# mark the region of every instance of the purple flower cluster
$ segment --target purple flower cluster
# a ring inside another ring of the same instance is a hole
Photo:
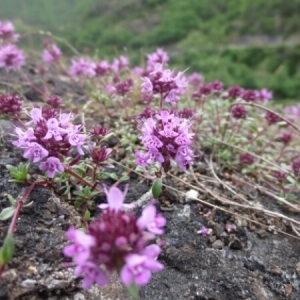
[[[238,119],[245,119],[247,116],[247,108],[243,105],[234,105],[231,110],[231,111],[233,118]]]
[[[0,22],[0,41],[5,42],[17,42],[19,38],[19,34],[16,34],[15,31],[13,24],[10,22]]]
[[[37,108],[33,108],[30,113],[31,119],[25,126],[28,126],[26,130],[16,127],[14,131],[18,139],[19,140],[13,142],[13,145],[24,150],[23,156],[28,159],[31,159],[34,163],[42,161],[40,165],[40,170],[48,170],[48,175],[50,178],[54,176],[56,172],[63,172],[63,167],[60,161],[64,156],[68,156],[72,148],[76,148],[79,155],[83,155],[84,153],[82,148],[85,143],[86,135],[82,133],[82,126],[71,124],[72,114],[58,113],[54,108],[45,108],[41,109]]]
[[[206,97],[204,96],[207,96],[213,94],[220,94],[223,90],[223,83],[217,80],[215,80],[215,81],[207,83],[202,83],[198,85],[196,90],[193,94],[192,96],[193,98],[197,98],[201,99]]]
[[[14,95],[2,94],[4,95],[0,95],[0,113],[3,114],[14,115],[19,113],[22,111],[22,107],[23,101],[21,101],[18,95]]]
[[[83,288],[89,288],[94,282],[103,287],[109,282],[108,273],[117,270],[123,283],[128,286],[134,283],[140,286],[146,285],[150,280],[152,272],[162,271],[163,265],[156,260],[161,250],[157,244],[148,244],[157,235],[163,234],[162,227],[166,225],[166,220],[162,215],[157,214],[155,206],[151,204],[144,208],[141,217],[137,219],[133,213],[128,212],[123,210],[125,197],[127,190],[123,193],[117,187],[113,187],[108,191],[105,189],[108,204],[103,204],[99,207],[104,209],[103,214],[94,221],[88,226],[85,233],[72,227],[67,231],[67,238],[74,243],[65,247],[63,251],[66,256],[72,257],[75,265],[75,275],[84,277],[83,284]]]
[[[194,154],[191,148],[192,138],[194,134],[190,132],[190,128],[191,124],[189,120],[181,118],[172,114],[165,110],[164,110],[152,117],[148,118],[144,123],[141,129],[142,135],[140,138],[148,151],[146,153],[136,152],[136,164],[146,167],[149,164],[157,162],[161,163],[166,172],[170,167],[170,158],[176,161],[181,169],[186,170],[186,167],[193,162]]]
[[[80,76],[85,76],[90,78],[95,76],[96,74],[95,68],[96,70],[96,64],[93,62],[82,57],[77,60],[72,60],[72,65],[70,70],[70,74],[75,77]]]
[[[255,160],[254,156],[252,156],[252,155],[248,153],[243,153],[245,154],[241,154],[239,158],[240,162],[241,163],[247,165],[251,165],[253,164]]]
[[[60,49],[56,45],[52,43],[53,44],[48,45],[46,49],[44,49],[42,54],[42,58],[44,62],[50,65],[51,64],[58,62],[61,57],[62,54]]]
[[[132,90],[133,82],[134,81],[130,78],[127,79],[123,81],[122,82],[119,76],[114,76],[113,81],[113,85],[107,85],[106,88],[109,94],[116,94],[122,96],[124,96]]]
[[[7,44],[0,47],[0,68],[5,68],[7,72],[13,69],[18,69],[24,64],[25,58],[25,57],[22,51],[18,49],[17,45],[11,44]]]
[[[175,73],[169,69],[163,69],[163,65],[157,62],[153,67],[153,69],[147,77],[143,77],[142,92],[143,94],[152,95],[160,95],[161,99],[172,104],[176,104],[179,100],[181,95],[185,90],[187,84],[182,72]]]
[[[147,55],[147,71],[149,72],[153,71],[153,67],[154,67],[156,63],[163,64],[161,65],[167,64],[170,58],[169,57],[168,53],[163,50],[164,49],[159,48],[154,52],[152,53]]]
[[[111,66],[111,68],[115,73],[119,73],[123,70],[129,67],[129,61],[127,57],[123,55],[122,54],[119,58],[115,58]]]
[[[229,98],[233,99],[237,99],[240,98],[248,102],[261,101],[264,103],[266,103],[273,98],[273,93],[265,88],[261,89],[260,91],[256,90],[246,89],[246,90],[239,86],[235,85],[227,89],[227,93]]]

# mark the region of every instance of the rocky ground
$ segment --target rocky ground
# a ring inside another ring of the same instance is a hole
[[[280,219],[276,220],[266,216],[262,213],[236,207],[220,201],[212,195],[223,195],[233,201],[233,196],[220,185],[208,180],[210,174],[204,160],[195,163],[195,179],[192,172],[178,176],[184,181],[177,181],[172,176],[167,176],[166,181],[170,188],[166,188],[158,204],[159,208],[168,221],[165,233],[162,238],[166,243],[159,259],[166,266],[162,272],[154,274],[150,284],[140,290],[140,300],[166,299],[171,300],[187,299],[200,300],[235,300],[244,299],[251,300],[288,299],[295,300],[300,299],[300,240],[287,235],[275,233],[274,227],[288,234],[293,234],[290,224]],[[85,291],[80,288],[80,279],[74,277],[72,268],[65,268],[66,259],[61,252],[66,243],[65,232],[71,224],[76,226],[80,224],[80,215],[74,207],[48,189],[38,187],[29,196],[29,206],[22,209],[15,234],[15,255],[5,270],[0,285],[0,300],[74,299],[79,300],[85,299],[122,300],[129,299],[114,273],[110,285],[102,289],[95,287]],[[10,194],[16,198],[23,193],[25,186],[9,182],[10,177],[5,165],[16,165],[22,160],[21,153],[13,149],[8,133],[12,132],[12,124],[8,121],[1,121],[1,125],[3,136],[0,148],[0,210],[8,206],[6,194]],[[49,75],[49,82],[54,93],[66,98],[71,98],[76,102],[84,103],[87,99],[83,91],[74,83],[63,80],[54,74]],[[130,188],[127,200],[133,202],[149,197],[150,183],[132,172],[129,180]],[[7,75],[2,73],[0,77],[0,87],[4,90],[14,90],[14,84],[24,85],[22,89],[26,98],[32,101],[40,100],[35,92],[28,87],[17,74]],[[199,198],[209,203],[204,205],[186,198],[183,193],[191,189],[185,182],[197,186],[198,182],[197,178],[214,193],[200,193]],[[252,191],[240,189],[243,196],[251,203],[260,202],[262,206],[281,212],[281,207],[275,204],[273,199],[269,199],[258,192],[255,201],[251,195]],[[0,222],[0,245],[2,244],[10,221]],[[197,233],[203,225],[210,229],[210,233],[207,237]],[[27,66],[28,75],[35,79],[34,67]],[[298,215],[289,212],[289,216],[297,219]],[[172,187],[179,189],[183,194],[174,191]],[[208,204],[212,204],[222,209],[212,208]],[[126,150],[121,157],[126,160]],[[256,225],[255,220],[265,225]],[[12,84],[11,89],[6,83]],[[118,145],[117,139],[114,144]]]

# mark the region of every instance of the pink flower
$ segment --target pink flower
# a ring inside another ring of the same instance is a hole
[[[141,85],[142,89],[143,94],[145,92],[151,92],[153,90],[153,86],[151,81],[148,77],[144,77],[146,78],[143,78],[144,83]]]
[[[266,103],[273,98],[273,93],[267,89],[265,88],[264,88],[259,92],[260,96],[260,100],[265,103]]]
[[[84,153],[82,149],[82,145],[84,145],[86,137],[84,134],[79,134],[81,133],[76,132],[76,130],[70,134],[68,139],[69,143],[73,146],[76,146],[77,150],[77,151],[80,155],[84,155]]]
[[[114,59],[113,64],[111,66],[112,70],[117,73],[121,71],[123,69],[127,68],[129,65],[129,61],[127,57],[122,55],[118,58]]]
[[[42,52],[42,57],[45,63],[50,64],[57,62],[60,59],[61,55],[62,54],[60,49],[54,44],[52,44],[48,49],[44,49],[43,54]]]
[[[31,121],[27,122],[26,124],[27,126],[32,125],[37,125],[37,123],[41,121],[43,118],[42,114],[42,110],[38,108],[33,108],[30,113]]]
[[[147,55],[148,60],[147,61],[147,70],[150,71],[152,70],[154,64],[158,63],[162,64],[166,64],[169,60],[169,56],[167,52],[160,48],[158,48],[155,52]]]
[[[96,74],[95,70],[96,66],[96,64],[95,63],[85,59],[86,58],[80,58],[77,60],[72,60],[72,65],[70,70],[70,74],[73,76],[79,76],[94,77]]]
[[[83,264],[78,265],[75,270],[74,274],[77,276],[84,275],[82,286],[85,289],[87,289],[95,282],[101,287],[105,286],[109,281],[106,273],[94,263],[88,261]]]
[[[0,49],[0,68],[5,68],[7,72],[8,71],[14,69],[18,69],[24,64],[25,58],[23,52],[17,48],[18,47],[13,44],[6,44],[8,45],[1,46]]]
[[[19,36],[19,34],[15,34],[14,32],[15,30],[13,24],[10,22],[5,22],[7,23],[1,22],[0,23],[0,39],[2,39],[4,41],[10,41],[15,42],[18,40]]]
[[[54,177],[56,172],[62,172],[64,171],[64,167],[63,165],[57,157],[48,157],[46,161],[41,163],[39,167],[40,170],[48,170],[48,176],[49,178],[53,178]]]
[[[111,67],[107,61],[104,60],[102,61],[97,64],[96,63],[95,70],[96,76],[102,76],[108,73],[111,69]]]
[[[127,185],[126,184],[124,192],[122,194],[122,191],[116,187],[111,187],[108,191],[106,186],[104,186],[104,190],[107,198],[107,204],[100,204],[98,207],[101,209],[105,209],[109,208],[109,209],[117,211],[123,208],[124,207],[131,208],[134,206],[130,204],[124,204],[125,198],[128,191],[129,186]]]
[[[56,141],[58,141],[62,140],[62,138],[61,134],[65,133],[66,131],[63,129],[59,127],[59,121],[55,118],[50,118],[47,122],[47,126],[48,130],[46,136],[45,135],[44,139],[49,139],[53,137]]]
[[[34,164],[36,162],[37,162],[43,158],[48,156],[49,152],[39,144],[35,142],[31,142],[26,145],[26,149],[23,155],[23,157],[29,159],[33,159]]]
[[[122,268],[120,274],[121,281],[126,285],[131,285],[134,281],[138,286],[143,286],[147,284],[150,280],[151,276],[151,271],[157,272],[163,270],[163,265],[155,260],[160,252],[159,246],[155,245],[149,245],[144,251],[144,255],[136,254],[129,254],[125,259],[125,264]]]
[[[208,232],[208,228],[207,228],[204,226],[202,226],[201,231],[200,229],[197,233],[202,235],[203,236],[207,236]]]
[[[180,118],[164,110],[155,115],[155,119],[151,117],[146,120],[141,128],[142,134],[141,139],[148,151],[147,153],[136,152],[136,163],[144,167],[148,164],[151,164],[155,162],[160,162],[166,171],[170,168],[170,159],[175,160],[181,168],[185,170],[187,165],[192,162],[194,155],[190,147],[194,134],[190,132],[191,122],[187,119]]]
[[[28,130],[24,132],[21,128],[16,127],[14,131],[17,135],[18,136],[18,140],[11,143],[15,146],[19,148],[23,147],[27,147],[28,144],[37,139],[36,138],[34,135],[34,133],[33,129],[28,129]]]
[[[148,164],[149,155],[148,153],[144,153],[137,151],[135,154],[136,160],[135,162],[136,164],[141,166],[145,168]]]
[[[73,257],[73,260],[80,265],[83,265],[88,259],[90,255],[90,251],[92,246],[96,245],[96,240],[91,236],[90,235],[85,233],[81,230],[77,229],[73,227],[70,227],[67,232],[66,235],[69,240],[73,242],[74,242],[74,244],[66,246],[63,251],[64,254],[69,257]]]
[[[166,224],[166,219],[160,214],[156,214],[156,210],[155,206],[151,205],[149,205],[144,208],[142,212],[142,216],[137,220],[137,224],[141,229],[145,229],[145,228],[150,232],[159,235],[163,234],[165,232],[160,228],[165,226]]]

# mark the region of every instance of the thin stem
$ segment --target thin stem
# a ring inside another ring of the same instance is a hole
[[[16,207],[15,211],[8,230],[7,235],[9,235],[13,236],[20,213],[21,209],[25,203],[28,197],[36,185],[45,183],[47,181],[36,181],[32,183],[31,184],[28,188],[27,188],[22,196],[19,200]],[[0,271],[0,280],[2,276],[2,274],[6,266],[6,263],[5,263],[1,266]]]
[[[95,190],[99,192],[103,192],[102,189],[97,188],[99,187],[94,187],[94,184],[93,184],[86,180],[81,176],[69,168],[67,168],[65,167],[64,171],[74,177],[87,186],[88,186],[95,189]]]

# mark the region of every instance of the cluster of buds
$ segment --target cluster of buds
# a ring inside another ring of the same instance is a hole
[[[157,235],[163,234],[162,227],[166,225],[166,220],[162,215],[157,214],[155,206],[150,204],[143,209],[141,217],[137,218],[133,213],[124,210],[124,207],[131,205],[123,204],[128,187],[123,194],[117,187],[112,187],[109,191],[105,188],[108,204],[103,204],[99,206],[104,212],[86,228],[86,232],[72,227],[67,231],[67,238],[74,243],[66,246],[63,251],[66,256],[72,257],[75,267],[75,275],[84,277],[82,288],[89,288],[94,282],[103,287],[109,282],[108,274],[115,270],[119,273],[121,281],[127,286],[134,284],[141,286],[146,285],[150,280],[152,272],[162,271],[163,265],[156,260],[161,250],[158,244],[148,244]]]
[[[106,88],[109,94],[116,94],[122,96],[124,96],[132,90],[133,82],[134,81],[130,78],[127,79],[123,81],[122,82],[119,76],[114,76],[113,81],[114,85],[107,85],[107,87]]]
[[[223,90],[223,83],[217,80],[215,80],[215,81],[207,83],[202,83],[197,86],[197,90],[193,93],[192,98],[198,98],[200,99],[204,98],[209,95],[216,94],[220,94]]]
[[[26,124],[26,128],[25,132],[22,128],[16,127],[14,131],[18,139],[12,143],[14,146],[24,149],[23,157],[31,160],[35,163],[40,161],[40,170],[48,170],[48,177],[53,178],[56,172],[63,172],[63,166],[60,161],[64,157],[70,155],[71,148],[76,148],[79,155],[83,155],[84,153],[82,148],[85,143],[86,135],[82,133],[83,129],[82,126],[72,124],[73,114],[59,113],[53,108],[33,108],[30,113],[31,120]]]
[[[238,119],[245,119],[247,116],[247,108],[243,105],[234,105],[231,110],[231,111],[233,118]]]
[[[140,152],[136,152],[136,164],[146,167],[148,164],[152,164],[159,161],[166,172],[170,167],[170,163],[171,159],[175,160],[181,169],[186,170],[187,165],[191,164],[194,158],[194,154],[191,148],[192,138],[194,134],[190,132],[191,122],[187,119],[181,118],[172,114],[165,110],[164,110],[152,117],[148,118],[144,123],[141,129],[142,133],[141,139],[148,152],[144,153]]]
[[[227,90],[227,94],[229,98],[233,99],[237,99],[239,98],[245,100],[246,102],[250,102],[261,101],[264,103],[266,103],[273,98],[273,93],[265,88],[261,89],[260,91],[258,90],[246,89],[246,90],[239,86],[235,85],[230,87]]]
[[[146,94],[155,95],[160,95],[160,99],[175,105],[179,100],[181,94],[185,91],[186,83],[185,79],[182,72],[175,73],[169,69],[163,69],[163,64],[157,63],[153,66],[153,70],[148,77],[144,77],[142,87],[142,93]]]
[[[241,154],[239,158],[240,163],[243,164],[248,165],[252,165],[255,161],[255,160],[254,156],[248,153],[243,153],[245,154]]]
[[[0,95],[0,113],[2,114],[11,115],[13,116],[21,112],[23,109],[22,107],[23,101],[21,101],[18,95],[14,95],[2,94],[4,95]]]

